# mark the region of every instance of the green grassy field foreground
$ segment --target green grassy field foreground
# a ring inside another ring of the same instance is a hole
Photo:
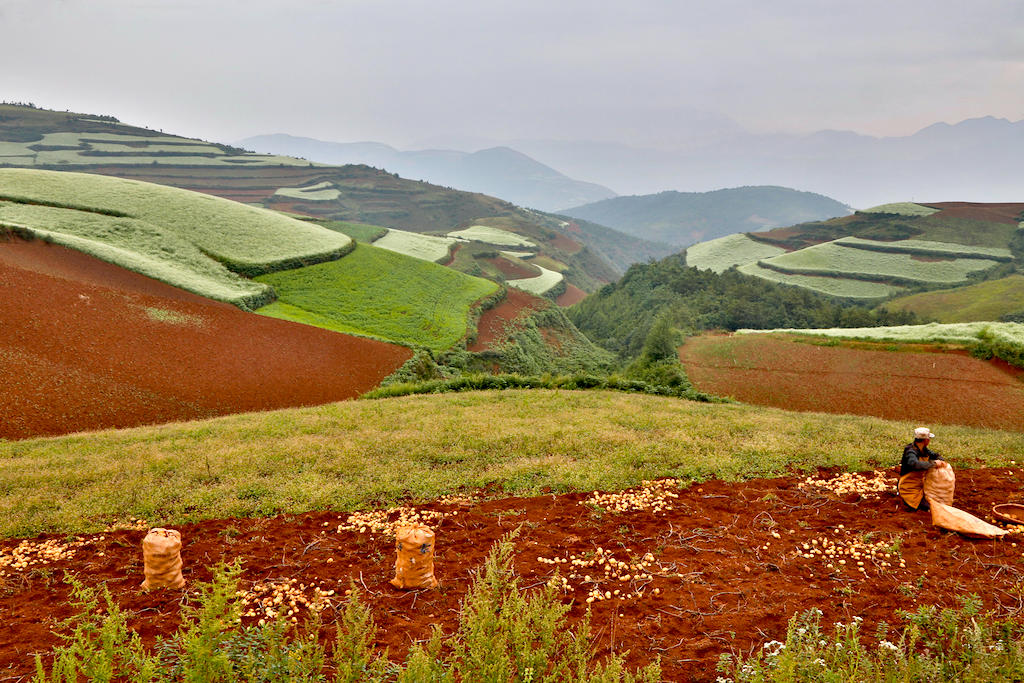
[[[467,275],[436,264],[361,243],[344,259],[261,276],[256,280],[274,287],[279,300],[257,310],[260,314],[315,326],[338,332],[357,334],[405,344],[420,344],[435,350],[446,350],[466,336],[470,310],[474,303],[498,290],[496,283]]]
[[[626,488],[650,478],[672,476],[686,479],[762,477],[827,465],[858,470],[895,463],[915,424],[836,415],[795,413],[740,405],[712,405],[671,398],[594,391],[516,390],[345,402],[311,408],[242,415],[197,422],[15,442],[0,442],[0,536],[24,536],[46,531],[81,532],[97,530],[114,521],[138,515],[153,524],[331,508],[343,510],[380,504],[402,498],[430,499],[444,493],[495,485],[511,494],[537,494],[548,487],[556,491]],[[1024,434],[929,424],[937,435],[934,445],[958,467],[1005,465],[1024,450]]]

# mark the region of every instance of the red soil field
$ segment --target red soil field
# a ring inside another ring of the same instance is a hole
[[[571,306],[583,300],[587,295],[587,293],[575,286],[567,283],[565,292],[564,292],[556,298],[556,302],[559,306],[566,307]]]
[[[924,204],[922,205],[942,210],[940,214],[934,214],[935,216],[979,220],[998,223],[1017,224],[1021,221],[1020,217],[1024,209],[1024,203],[983,203],[961,202],[941,202]]]
[[[680,350],[680,357],[692,382],[700,390],[737,399],[743,402],[792,410],[865,415],[897,420],[965,425],[1017,431],[1024,430],[1024,384],[1017,373],[1001,363],[986,362],[962,353],[872,350],[802,343],[773,335],[710,336],[692,337]]]
[[[513,287],[509,287],[505,298],[496,306],[487,310],[481,315],[477,327],[477,337],[471,345],[467,346],[467,350],[471,352],[479,352],[485,350],[494,344],[504,342],[508,337],[510,328],[518,317],[534,310],[538,310],[550,305],[548,301]]]
[[[502,275],[508,279],[520,279],[536,277],[540,275],[540,271],[511,261],[502,257],[495,257],[482,259],[495,266]]]
[[[320,404],[351,398],[372,388],[412,356],[410,349],[253,314],[181,290],[77,252],[44,242],[0,241],[0,383],[4,395],[0,437],[10,439],[201,418],[221,414]]]
[[[548,242],[554,247],[570,254],[574,254],[582,249],[582,244],[568,237],[561,234],[555,234],[555,236]]]
[[[593,557],[599,547],[628,562],[652,553],[651,579],[609,580],[599,567],[577,570],[594,576],[573,578],[563,597],[575,626],[587,611],[589,590],[646,591],[641,599],[608,599],[589,604],[597,658],[629,650],[628,663],[637,667],[660,657],[665,681],[714,681],[716,660],[722,652],[749,652],[770,639],[785,641],[787,620],[796,612],[820,608],[824,632],[832,632],[832,624],[862,617],[861,631],[869,645],[880,621],[903,627],[898,610],[914,611],[922,604],[956,607],[958,597],[974,593],[1002,618],[1018,615],[1021,550],[1009,541],[970,540],[932,527],[928,512],[903,512],[892,492],[838,495],[798,487],[800,476],[742,482],[707,481],[678,490],[671,510],[616,512],[583,504],[588,494],[550,495],[530,498],[474,499],[458,504],[427,503],[416,509],[458,514],[433,524],[436,531],[435,573],[442,586],[437,590],[400,591],[389,584],[394,568],[394,539],[383,534],[336,530],[348,515],[328,511],[263,519],[228,519],[181,526],[186,593],[191,596],[219,561],[243,560],[242,589],[258,581],[295,581],[338,593],[356,583],[380,628],[376,645],[389,648],[391,658],[403,659],[412,640],[427,639],[434,623],[450,634],[471,580],[495,541],[518,528],[514,566],[523,587],[536,587],[557,574],[567,578],[574,570],[570,558]],[[170,636],[179,623],[183,590],[141,591],[143,530],[123,530],[85,536],[73,559],[21,570],[8,568],[0,598],[0,679],[9,680],[34,674],[33,653],[45,653],[62,641],[51,631],[70,614],[68,585],[59,578],[69,569],[89,586],[104,582],[148,647],[160,636]],[[956,506],[982,517],[997,502],[1023,502],[1024,469],[958,470]],[[863,539],[866,533],[887,545],[898,542],[906,568],[880,565],[883,558],[867,560],[863,575],[853,567],[829,570],[824,561],[795,555],[803,544],[825,537],[837,543]],[[345,603],[335,596],[323,613],[325,643],[333,642],[333,628]],[[10,552],[18,540],[0,542],[0,552]],[[538,559],[565,558],[567,562],[553,566]],[[894,442],[891,457],[894,464],[902,447]],[[917,579],[928,571],[923,590]]]

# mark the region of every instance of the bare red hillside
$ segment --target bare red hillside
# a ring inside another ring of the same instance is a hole
[[[1010,224],[1016,224],[1021,220],[1021,216],[1024,211],[1024,203],[985,203],[963,202],[938,202],[923,205],[933,208],[940,209],[942,217],[960,218]]]
[[[495,344],[503,342],[508,338],[509,332],[516,319],[534,310],[538,310],[549,306],[550,302],[513,287],[509,287],[505,298],[496,306],[486,311],[481,315],[477,327],[477,337],[467,349],[472,352],[477,352],[485,350]]]
[[[0,241],[0,382],[4,397],[0,421],[0,437],[12,439],[198,418],[231,413],[320,404],[354,397],[373,387],[412,356],[410,349],[244,312],[234,307],[200,297],[77,252],[44,242]]]

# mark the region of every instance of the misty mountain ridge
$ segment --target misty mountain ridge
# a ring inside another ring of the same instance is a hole
[[[406,178],[499,197],[518,205],[549,211],[566,206],[588,203],[617,195],[611,190],[600,185],[575,180],[511,148],[500,146],[469,152],[453,150],[433,150],[403,151],[382,143],[374,142],[339,143],[281,134],[250,137],[240,141],[239,145],[259,152],[301,157],[313,161],[338,165],[363,164],[387,170]]]
[[[710,192],[685,192],[669,191],[648,195],[615,197],[586,205],[562,210],[561,214],[611,227],[631,235],[682,247],[734,233],[757,231],[851,214],[850,207],[823,195],[776,186],[752,186],[714,190]]]
[[[567,174],[616,188],[620,193],[643,195],[668,189],[709,190],[724,187],[771,185],[796,187],[832,197],[857,208],[910,199],[924,201],[940,199],[985,202],[1019,201],[1024,179],[1024,122],[988,116],[964,120],[955,124],[935,123],[907,136],[877,137],[850,131],[826,130],[805,134],[743,132],[723,137],[714,131],[703,141],[678,149],[642,147],[608,141],[514,140],[507,144],[546,164],[557,167]]]

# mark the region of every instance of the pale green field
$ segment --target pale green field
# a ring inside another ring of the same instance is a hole
[[[525,237],[509,231],[484,225],[474,225],[464,229],[448,232],[447,236],[502,246],[519,247],[537,247],[535,243]]]
[[[237,270],[265,272],[299,261],[315,261],[338,257],[351,248],[352,242],[347,236],[276,213],[205,194],[159,185],[98,175],[25,169],[0,169],[0,198],[14,198],[18,200],[66,203],[70,198],[75,208],[113,210],[158,226],[193,244],[205,253]]]
[[[373,242],[374,246],[408,256],[432,262],[436,262],[448,258],[450,246],[460,241],[454,238],[434,236],[395,229],[389,229],[387,234]]]
[[[774,282],[801,287],[832,296],[855,299],[878,299],[888,297],[905,290],[905,288],[865,280],[814,275],[804,275],[783,273],[762,267],[755,263],[738,266],[739,272]]]
[[[861,210],[862,213],[883,213],[896,214],[910,216],[927,216],[938,212],[940,210],[914,203],[908,202],[893,203],[885,204]]]
[[[700,269],[720,273],[735,265],[754,263],[763,258],[767,258],[785,253],[785,249],[756,241],[741,232],[723,237],[695,244],[686,249],[686,265]]]
[[[789,273],[884,278],[927,283],[957,283],[965,281],[970,273],[987,270],[997,265],[997,261],[975,258],[960,258],[938,261],[923,261],[914,259],[912,254],[873,251],[845,246],[836,242],[827,242],[759,261],[760,265]]]
[[[279,188],[273,195],[300,199],[310,201],[328,201],[336,199],[340,196],[341,192],[334,184],[327,181],[306,187],[289,187]]]
[[[535,263],[534,264],[541,272],[540,276],[529,278],[511,280],[507,280],[506,284],[536,295],[541,295],[548,291],[561,282],[564,278],[563,274],[559,272],[547,269]]]
[[[156,526],[232,516],[254,516],[328,508],[342,510],[380,506],[399,499],[428,500],[440,495],[485,487],[511,495],[535,495],[549,487],[554,491],[620,490],[652,478],[675,477],[688,481],[716,478],[731,480],[813,471],[820,466],[856,470],[893,466],[916,424],[837,415],[798,413],[741,405],[695,403],[680,399],[597,391],[518,390],[418,396],[369,401],[351,401],[310,408],[232,416],[204,421],[14,442],[0,442],[0,536],[21,536],[43,532],[97,532],[112,522],[137,516]],[[1006,465],[1024,451],[1024,434],[948,425],[941,428],[943,453],[960,467]]]
[[[783,332],[806,335],[918,343],[947,342],[956,343],[975,342],[985,334],[991,335],[994,340],[1002,341],[1024,349],[1024,324],[1018,323],[983,322],[972,322],[968,323],[933,323],[922,325],[858,328],[792,329],[762,330],[738,330],[736,334],[746,334]]]
[[[522,259],[529,258],[535,255],[535,252],[509,251],[500,251],[501,255]]]
[[[955,243],[910,239],[895,241],[885,241],[871,240],[848,236],[836,240],[832,243],[855,248],[879,251],[896,251],[921,255],[956,256],[982,258],[989,258],[994,260],[1009,261],[1013,259],[1013,254],[1009,249],[995,247],[971,246]]]

